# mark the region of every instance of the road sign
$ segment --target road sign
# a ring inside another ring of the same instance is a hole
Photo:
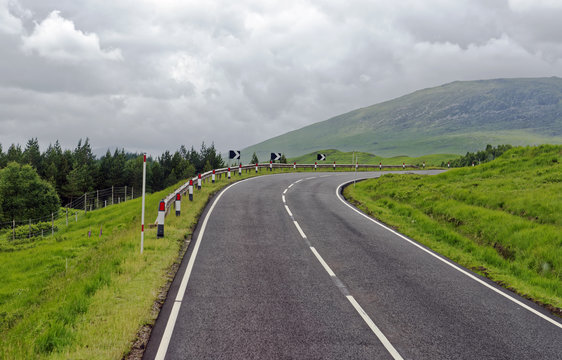
[[[318,161],[322,161],[326,160],[326,155],[324,154],[317,154],[317,159]]]
[[[236,159],[234,160],[240,159],[240,151],[238,150],[230,150],[229,153],[229,159]]]
[[[281,159],[282,154],[280,153],[271,153],[271,161],[277,161]]]

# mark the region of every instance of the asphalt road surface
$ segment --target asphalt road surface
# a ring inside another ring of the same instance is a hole
[[[144,359],[175,359],[562,359],[562,325],[560,320],[534,304],[457,265],[361,214],[340,199],[337,193],[339,185],[355,178],[353,173],[325,173],[320,172],[263,176],[236,183],[223,191],[212,200],[203,215],[153,330]],[[375,173],[359,173],[358,178],[380,176]]]

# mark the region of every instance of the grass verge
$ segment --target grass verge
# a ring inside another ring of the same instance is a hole
[[[389,174],[377,179],[360,182],[354,187],[347,186],[343,195],[366,213],[381,220],[401,232],[460,264],[494,280],[501,285],[546,306],[556,314],[562,315],[562,238],[562,146],[543,145],[538,147],[514,148],[492,162],[475,167],[457,169],[435,176],[425,176],[398,174]]]

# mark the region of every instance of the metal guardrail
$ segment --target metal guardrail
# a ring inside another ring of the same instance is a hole
[[[409,168],[417,169],[420,167],[413,165],[388,165],[366,164],[334,164],[317,164],[317,169],[353,169],[357,166],[357,169],[370,169]],[[165,203],[166,209],[165,215],[167,216],[171,207],[175,200],[178,193],[183,196],[187,193],[190,181],[191,179],[195,185],[199,176],[192,177],[194,178],[189,179],[180,187],[163,199]],[[272,169],[307,169],[314,168],[316,164],[288,164],[272,163],[274,164],[262,163],[257,165],[259,169],[269,169],[271,164]],[[247,165],[231,167],[231,172],[237,172],[240,167],[243,170],[255,170],[256,166],[255,164],[251,165]],[[213,171],[209,171],[201,174],[202,181],[206,180],[211,178]],[[220,176],[228,172],[228,168],[215,169],[215,175]],[[151,227],[157,225],[157,219],[154,223]]]

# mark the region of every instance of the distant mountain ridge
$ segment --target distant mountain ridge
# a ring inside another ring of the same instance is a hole
[[[432,88],[425,89],[388,101],[352,111],[290,132],[249,147],[243,150],[244,157],[249,156],[255,151],[260,159],[268,157],[270,152],[284,152],[289,158],[321,149],[334,148],[344,151],[360,150],[383,156],[407,155],[414,156],[436,153],[454,153],[461,154],[482,149],[488,144],[528,145],[545,143],[562,144],[562,79],[555,77],[545,78],[530,78],[458,81]]]

